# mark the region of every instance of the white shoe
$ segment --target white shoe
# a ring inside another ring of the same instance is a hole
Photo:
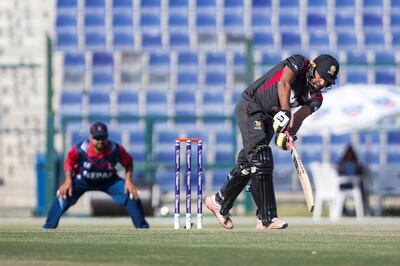
[[[220,204],[216,202],[215,197],[215,195],[211,195],[213,196],[209,196],[205,197],[205,203],[208,209],[213,212],[217,219],[220,224],[226,229],[232,229],[233,227],[233,222],[230,217],[230,216],[229,212],[226,216],[220,214],[220,210],[221,208]]]
[[[284,221],[279,219],[280,218],[273,218],[271,223],[268,225],[267,226],[263,225],[261,220],[257,218],[256,226],[256,230],[265,230],[280,229],[284,229],[288,227],[288,223]]]

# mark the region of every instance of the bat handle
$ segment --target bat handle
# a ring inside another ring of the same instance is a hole
[[[288,130],[286,130],[285,133],[288,139],[288,145],[290,149],[292,149],[296,146],[294,146],[294,142],[292,137]]]

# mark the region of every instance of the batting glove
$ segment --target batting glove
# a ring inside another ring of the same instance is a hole
[[[275,143],[277,146],[278,147],[283,150],[288,150],[288,140],[289,142],[288,136],[284,133],[277,133],[275,136]],[[297,138],[295,134],[291,135],[293,141],[297,140]]]
[[[291,116],[291,112],[288,110],[282,110],[275,114],[275,115],[273,118],[273,125],[274,131],[278,133],[282,133],[288,128]]]

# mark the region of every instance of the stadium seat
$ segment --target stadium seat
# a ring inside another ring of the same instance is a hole
[[[109,52],[94,52],[93,55],[92,59],[92,63],[93,71],[105,71],[109,72],[113,70],[114,65],[114,61],[113,54]]]
[[[68,91],[66,90],[61,92],[60,107],[60,113],[61,117],[68,115],[82,115],[83,107],[83,100],[84,96],[81,91]]]
[[[336,31],[343,31],[354,30],[355,28],[355,16],[354,12],[344,11],[343,12],[339,12],[335,13],[334,27]]]
[[[366,31],[366,30],[383,31],[383,15],[382,11],[380,12],[364,12],[362,16],[363,24],[363,30]]]
[[[175,15],[179,13],[186,14],[188,13],[189,4],[189,0],[169,0],[168,2],[169,6],[168,11],[169,9],[169,14],[173,14]]]
[[[174,32],[170,32],[169,39],[169,48],[173,50],[186,50],[190,48],[190,39],[188,34],[187,33],[179,32],[178,33]]]
[[[338,11],[347,11],[354,12],[355,10],[356,4],[356,0],[336,0],[334,1],[335,5],[335,9]]]
[[[160,32],[161,24],[159,23],[161,23],[160,19],[161,19],[159,14],[155,13],[156,14],[149,14],[143,13],[145,14],[141,14],[140,21],[140,27],[142,31],[147,31]]]
[[[217,115],[221,116],[225,115],[226,108],[224,98],[224,92],[204,91],[202,94],[202,99],[203,115],[208,116],[213,116]]]
[[[364,84],[368,83],[368,71],[367,67],[356,67],[354,68],[347,68],[347,72],[346,70],[347,76],[347,83],[354,84]]]
[[[85,73],[85,54],[81,52],[77,52],[71,53],[68,52],[64,54],[63,75],[63,88],[68,90],[75,89],[82,90],[84,89]]]
[[[347,57],[346,64],[349,66],[366,66],[368,63],[367,59],[367,55],[365,52],[361,51],[347,51],[347,54],[346,52]]]
[[[323,13],[325,13],[327,11],[328,5],[328,0],[308,0],[307,3],[307,8],[308,10],[312,10],[313,12],[317,11]]]
[[[230,170],[226,169],[222,170],[218,169],[216,169],[212,171],[212,190],[215,191],[216,191],[221,188],[226,181]]]
[[[400,29],[400,12],[398,13],[392,13],[390,16],[390,28],[393,33],[394,31],[394,33],[399,31]]]
[[[272,21],[271,23],[272,16],[267,16],[263,13],[256,13],[252,12],[255,13],[251,16],[251,24],[252,32],[256,32],[271,31],[271,29]]]
[[[395,53],[394,53],[391,51],[375,51],[374,56],[375,54],[374,61],[375,65],[382,66],[388,66],[395,67],[396,65],[396,58]]]
[[[385,37],[384,33],[381,31],[376,31],[372,32],[364,31],[364,45],[366,49],[370,49],[381,50],[385,49],[386,46]]]
[[[277,64],[282,61],[282,54],[278,52],[272,51],[262,52],[261,62],[262,66],[266,68],[267,69]]]
[[[260,14],[269,14],[271,10],[272,4],[272,0],[253,0],[252,3],[252,9],[253,15],[257,13]]]
[[[97,51],[104,50],[106,45],[106,40],[105,33],[103,32],[89,32],[85,33],[85,48],[88,50]]]
[[[290,13],[288,14],[285,9],[285,12],[279,14],[279,20],[278,24],[280,29],[283,30],[290,30],[294,32],[299,31],[300,27],[300,19],[297,13]]]
[[[325,31],[310,31],[308,37],[308,48],[312,50],[328,50],[330,47],[330,35]]]
[[[196,100],[195,91],[185,91],[181,90],[175,92],[174,99],[175,115],[181,116],[182,115],[196,115],[196,109],[197,111],[196,104]]]
[[[167,107],[167,99],[166,90],[151,90],[151,89],[146,92],[146,114],[149,115],[166,115]]]
[[[160,14],[161,10],[161,0],[144,0],[146,1],[141,1],[141,4],[140,9],[142,14]]]
[[[85,13],[103,13],[104,15],[105,9],[105,0],[86,0],[85,3]]]
[[[117,99],[117,111],[118,115],[138,115],[139,113],[139,97],[137,92],[135,91],[119,91]]]
[[[327,31],[327,20],[326,13],[321,13],[318,11],[316,12],[310,13],[310,11],[307,15],[307,28],[309,32],[311,32],[315,30]]]
[[[206,13],[211,14],[211,13],[215,14],[216,10],[216,0],[203,0],[199,1],[196,1],[196,11],[197,13],[201,13],[205,14]]]
[[[64,33],[57,33],[56,45],[58,50],[69,51],[78,49],[78,38],[76,34],[74,33],[66,32],[62,32]]]
[[[105,92],[90,92],[89,97],[89,115],[102,115],[106,116],[110,115],[111,108],[110,95],[109,93]]]
[[[226,76],[225,72],[219,72],[211,71],[207,71],[205,74],[205,83],[206,87],[203,89],[206,90],[210,88],[208,87],[218,87],[225,88]]]
[[[380,84],[385,84],[392,85],[396,84],[396,70],[394,69],[389,69],[386,67],[375,67],[375,83]]]
[[[302,42],[300,33],[296,32],[281,32],[281,47],[284,49],[290,50],[291,49],[299,49],[301,46],[302,48]]]
[[[124,14],[122,13],[132,14],[133,10],[133,4],[132,0],[113,0],[112,2],[113,14]]]
[[[193,71],[191,70],[187,71],[184,69],[180,70],[179,70],[177,74],[177,88],[178,90],[183,89],[185,90],[190,89],[196,89],[198,86],[198,75],[197,71]]]
[[[178,54],[178,67],[181,67],[185,69],[195,69],[197,70],[199,62],[198,54],[197,52],[187,51],[180,51]]]
[[[255,32],[253,35],[253,47],[258,50],[263,51],[267,51],[272,49],[275,48],[274,41],[274,37],[272,33],[270,32]]]
[[[112,17],[113,29],[114,34],[117,33],[123,32],[126,33],[132,33],[133,31],[133,18],[131,13],[113,13]]]
[[[145,50],[153,51],[155,50],[159,50],[162,46],[162,42],[161,35],[158,33],[142,33],[142,48]]]
[[[224,31],[227,32],[237,32],[242,33],[244,29],[244,21],[243,14],[239,13],[226,14],[225,12],[224,17]]]
[[[169,25],[168,29],[170,33],[173,32],[183,32],[187,34],[188,32],[188,27],[189,23],[188,14],[186,13],[179,13],[177,14],[173,13],[169,13]]]
[[[78,5],[77,4],[78,0],[57,0],[57,13],[60,14],[65,14],[67,13],[72,14],[76,14]]]
[[[363,10],[370,11],[382,11],[384,6],[384,0],[363,0],[362,2]],[[392,1],[393,3],[393,0]]]
[[[123,50],[128,51],[134,49],[134,37],[132,33],[128,32],[115,32],[113,36],[113,46],[114,50],[123,51]]]
[[[57,14],[56,21],[56,32],[60,33],[63,32],[67,32],[76,34],[77,30],[77,18],[76,13],[71,13],[73,14],[66,13],[68,14]]]
[[[392,34],[392,47],[396,49],[400,49],[400,34]]]
[[[300,1],[298,0],[280,0],[279,3],[279,7],[281,11],[285,12],[290,11],[288,12],[293,12],[299,14],[300,5]]]
[[[105,30],[105,18],[104,14],[90,13],[86,14],[85,13],[84,21],[85,33],[97,31],[104,32]]]
[[[215,15],[206,13],[204,14],[197,14],[196,19],[196,27],[197,31],[216,31],[216,19]]]
[[[337,34],[336,32],[337,40],[337,47],[338,49],[347,50],[353,50],[358,48],[358,41],[356,33],[352,32],[338,32]]]
[[[101,91],[110,92],[113,88],[114,83],[113,72],[106,72],[100,71],[102,72],[93,72],[92,75],[92,85],[91,90],[94,91]]]
[[[224,1],[224,12],[225,14],[230,13],[243,13],[244,7],[244,0],[231,0],[227,1]]]
[[[208,52],[206,55],[206,66],[207,71],[216,71],[218,72],[225,71],[226,65],[226,53],[224,52]]]

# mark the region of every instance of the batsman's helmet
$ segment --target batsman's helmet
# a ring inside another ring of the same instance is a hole
[[[312,61],[310,61],[309,68],[307,74],[307,79],[309,83],[314,76],[315,71],[318,71],[319,75],[327,81],[329,83],[325,86],[328,87],[335,83],[335,81],[339,72],[339,64],[337,60],[333,57],[329,55],[325,54],[322,54],[317,57]]]

